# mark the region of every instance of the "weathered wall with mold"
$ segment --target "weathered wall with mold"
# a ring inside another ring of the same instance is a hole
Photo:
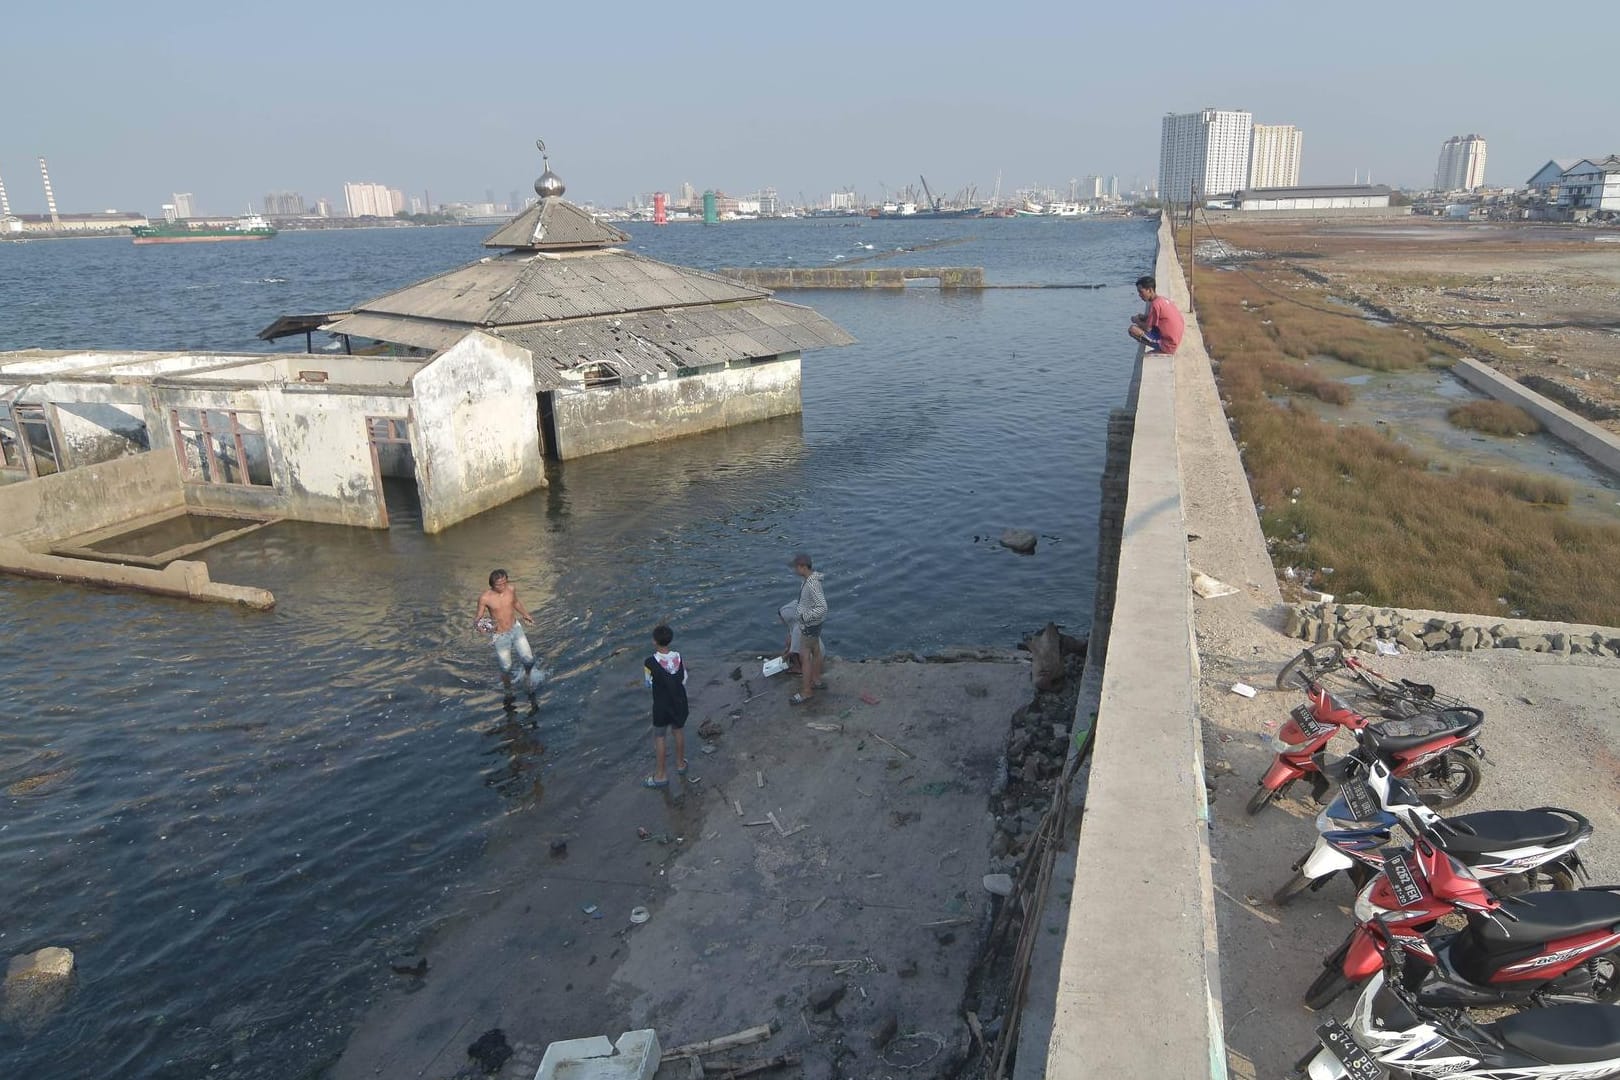
[[[537,418],[537,398],[531,356],[526,350],[486,334],[472,333],[438,356],[412,378],[415,412],[411,435],[425,532],[433,533],[545,485]]]
[[[688,434],[802,412],[800,354],[791,353],[778,360],[638,384],[554,392],[554,408],[558,457],[565,460]]]
[[[269,454],[272,487],[185,482],[186,505],[207,509],[279,515],[299,520],[375,528],[387,527],[384,501],[371,458],[367,416],[409,416],[411,401],[406,391],[390,392],[379,389],[364,393],[294,385],[246,388],[198,385],[185,387],[154,386],[155,405],[161,416],[161,439],[174,454],[168,414],[171,408],[233,410],[259,413]]]

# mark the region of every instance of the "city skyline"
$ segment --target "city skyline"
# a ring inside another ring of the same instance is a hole
[[[1356,174],[1415,189],[1430,185],[1438,145],[1456,132],[1489,131],[1492,180],[1518,185],[1549,159],[1612,154],[1608,109],[1595,94],[1552,100],[1522,90],[1565,71],[1603,68],[1604,25],[1620,29],[1620,13],[1599,9],[1554,56],[1522,56],[1518,8],[1486,1],[1439,29],[1413,24],[1410,9],[1374,6],[1349,19],[1333,11],[1246,2],[1216,18],[1186,2],[1092,12],[1075,30],[1054,32],[1043,8],[999,9],[995,20],[929,19],[908,27],[903,51],[869,35],[869,9],[832,2],[811,18],[787,14],[686,20],[634,11],[619,17],[564,8],[506,18],[499,39],[543,34],[549,45],[544,79],[520,65],[488,64],[490,42],[469,26],[461,37],[422,31],[443,13],[415,0],[402,0],[386,24],[356,12],[290,0],[285,19],[322,28],[288,53],[254,47],[256,14],[184,0],[164,8],[164,32],[141,37],[141,63],[130,65],[129,10],[101,0],[66,0],[66,11],[25,6],[7,20],[12,41],[46,41],[65,20],[76,27],[70,79],[62,78],[64,55],[48,48],[12,50],[0,82],[17,103],[0,138],[0,174],[19,213],[43,209],[32,159],[48,157],[62,208],[157,210],[178,187],[197,193],[200,213],[240,212],[272,190],[339,202],[344,181],[370,175],[437,202],[481,202],[484,191],[526,191],[541,168],[532,140],[543,136],[573,199],[609,205],[684,181],[744,194],[775,186],[785,202],[813,201],[851,186],[876,198],[925,176],[938,191],[993,187],[1063,186],[1086,174],[1155,177],[1162,115],[1211,106],[1284,121],[1311,135],[1300,183],[1346,183]],[[352,50],[361,41],[389,93],[363,108],[331,94],[333,72],[366,81],[369,68]],[[1188,45],[1171,64],[1143,64],[1184,30]],[[623,29],[611,60],[582,44]],[[1482,57],[1515,55],[1515,79],[1497,76]],[[431,80],[387,77],[414,68],[433,71]]]

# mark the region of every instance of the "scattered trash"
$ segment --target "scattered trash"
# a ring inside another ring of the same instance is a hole
[[[788,670],[788,661],[778,656],[764,661],[762,667],[762,676],[768,678]]]
[[[1254,698],[1257,693],[1256,689],[1246,684],[1240,682],[1235,684],[1231,688],[1231,692],[1247,698]]]
[[[1191,570],[1191,586],[1194,592],[1204,598],[1215,598],[1234,594],[1239,591],[1235,588],[1196,570]]]
[[[588,903],[582,906],[583,913],[590,915],[595,914],[598,910],[598,906],[593,903]]]
[[[1401,651],[1398,643],[1377,638],[1374,642],[1374,647],[1377,655],[1392,656],[1399,655]]]
[[[843,730],[843,726],[839,724],[828,722],[806,722],[805,727],[822,732],[839,732]]]
[[[650,912],[645,907],[637,906],[631,910],[629,917],[630,922],[637,925],[646,923],[650,918]]]
[[[879,704],[881,699],[868,692],[862,692],[860,695],[860,700],[867,705],[875,705]]]
[[[705,743],[701,748],[700,752],[707,755],[715,753],[717,748],[711,744]]]
[[[765,787],[762,771],[756,770],[755,776],[756,780],[756,787],[761,788]]]
[[[650,831],[646,828],[638,825],[637,830],[638,838],[643,841],[650,839],[651,835]]]

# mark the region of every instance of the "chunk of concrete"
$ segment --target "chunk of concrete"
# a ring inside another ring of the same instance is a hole
[[[554,1042],[548,1045],[534,1080],[651,1080],[661,1062],[661,1051],[655,1030],[641,1029],[623,1033],[615,1043],[602,1036]]]
[[[63,947],[47,947],[31,953],[14,956],[9,962],[3,985],[3,998],[0,1002],[0,1018],[14,1024],[27,1035],[37,1033],[66,1000],[72,988],[75,969],[75,958],[71,950]]]

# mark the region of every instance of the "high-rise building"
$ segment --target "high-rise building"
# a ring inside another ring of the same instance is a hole
[[[773,188],[765,188],[756,195],[759,204],[758,213],[764,216],[775,216],[778,212],[778,191]]]
[[[394,215],[393,195],[385,185],[367,182],[345,182],[344,187],[344,197],[347,210],[347,216],[355,218],[365,216],[390,217]]]
[[[195,208],[193,203],[194,197],[192,193],[173,193],[172,198],[172,203],[175,209],[176,217],[180,219],[188,219],[196,216]]]
[[[287,217],[300,216],[306,213],[306,204],[302,195],[292,192],[273,192],[265,195],[263,212],[267,216]]]
[[[1476,134],[1450,137],[1443,145],[1439,156],[1434,185],[1436,191],[1471,191],[1483,185],[1486,159],[1486,139]]]
[[[1252,145],[1253,123],[1252,113],[1244,111],[1205,109],[1194,113],[1165,115],[1162,126],[1159,189],[1161,198],[1171,202],[1187,202],[1196,186],[1199,198],[1231,193],[1247,186]]]
[[[1107,180],[1106,193],[1107,197],[1112,200],[1118,200],[1120,196],[1120,184],[1118,175],[1110,175]]]
[[[402,189],[389,189],[389,202],[391,209],[390,216],[395,215],[404,210],[406,206],[406,196]]]
[[[1299,183],[1302,133],[1293,125],[1254,124],[1253,129],[1248,188],[1296,187]]]

